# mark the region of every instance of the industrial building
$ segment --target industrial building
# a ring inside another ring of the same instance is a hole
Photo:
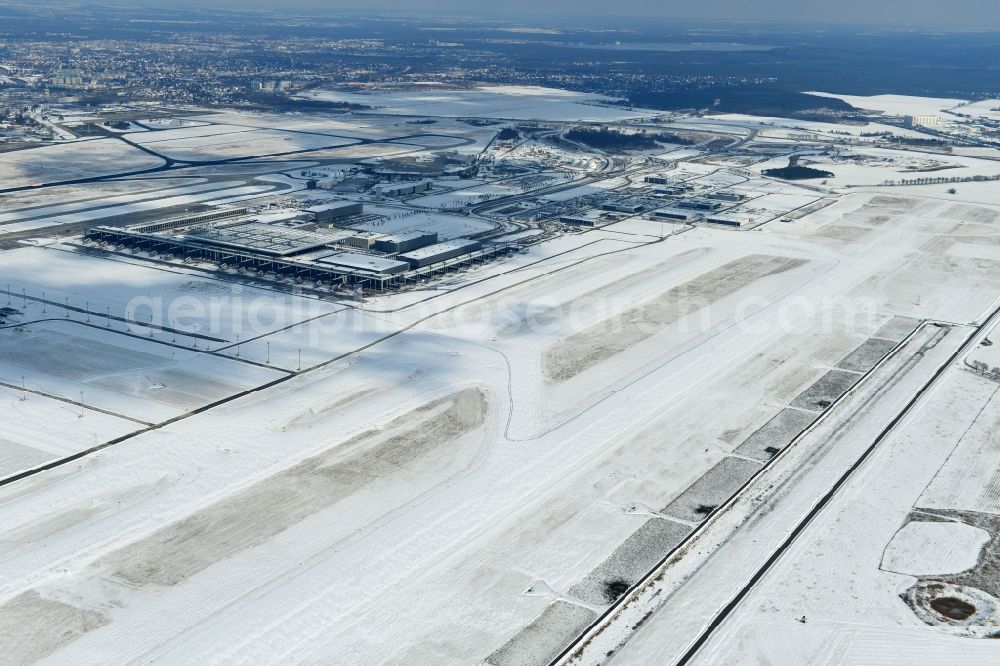
[[[337,220],[352,216],[361,214],[363,211],[363,203],[343,200],[313,206],[303,209],[302,212],[307,214],[311,220],[319,224],[329,224]]]
[[[722,208],[723,204],[717,201],[709,201],[702,199],[690,199],[688,200],[678,201],[675,205],[676,207],[703,211],[716,211]]]
[[[741,228],[750,224],[753,221],[748,217],[733,215],[715,215],[706,217],[705,220],[710,223],[727,226]]]
[[[717,191],[703,195],[708,199],[727,202],[738,202],[742,201],[747,197],[744,195],[739,193],[723,191]]]
[[[616,212],[630,214],[636,214],[643,211],[646,207],[643,202],[634,200],[623,200],[619,201],[609,201],[601,204],[601,209],[605,211]]]
[[[377,185],[374,189],[375,194],[379,197],[399,197],[411,194],[429,191],[432,185],[432,181],[428,180],[407,183],[387,184]]]
[[[412,268],[420,268],[480,250],[483,246],[479,241],[462,238],[458,238],[427,246],[402,254],[397,255],[398,260],[408,262]]]
[[[677,196],[682,195],[694,189],[693,187],[686,185],[673,185],[669,186],[652,188],[655,196]]]
[[[434,232],[415,231],[407,234],[385,235],[378,238],[373,245],[373,249],[382,252],[393,254],[415,250],[438,242],[438,234]]]
[[[701,216],[692,211],[687,211],[668,209],[661,209],[653,212],[653,216],[657,218],[680,221],[691,221],[699,218]]]
[[[923,126],[933,127],[941,125],[941,117],[936,115],[908,115],[904,117],[904,126],[908,128]]]
[[[609,219],[598,211],[586,211],[588,212],[562,215],[558,218],[561,223],[579,226],[592,227],[597,227],[614,221]]]

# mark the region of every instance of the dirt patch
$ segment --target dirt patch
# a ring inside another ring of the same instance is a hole
[[[393,420],[380,430],[370,431],[302,462],[203,509],[99,560],[97,566],[110,571],[114,577],[133,585],[175,585],[215,563],[240,551],[261,543],[311,515],[332,505],[362,488],[385,479],[481,426],[485,422],[488,406],[485,396],[479,389],[468,389],[423,406]]]
[[[0,634],[3,638],[3,655],[0,661],[7,664],[27,664],[36,662],[86,633],[107,624],[111,620],[101,612],[79,608],[62,602],[44,597],[34,590],[28,590],[0,605]]]
[[[874,206],[894,208],[903,211],[911,210],[919,205],[920,201],[916,199],[894,196],[876,196],[871,199],[870,205]]]
[[[663,509],[661,513],[691,522],[702,522],[708,514],[727,500],[760,469],[761,465],[755,462],[736,457],[728,457],[721,460]],[[709,507],[707,514],[704,510]]]
[[[680,543],[691,530],[688,526],[654,517],[648,521],[621,544],[600,564],[569,590],[570,594],[583,601],[596,605],[602,605],[615,601],[650,570],[668,553]]]
[[[312,406],[301,412],[277,424],[279,430],[307,428],[322,422],[328,417],[340,410],[355,404],[377,392],[380,387],[369,387],[332,402]]]
[[[826,409],[837,399],[849,390],[859,380],[859,374],[840,370],[830,370],[812,385],[793,400],[790,405],[797,408],[814,411],[822,411]]]
[[[858,241],[872,233],[873,229],[859,226],[855,226],[835,224],[825,226],[813,234],[814,236],[836,240],[849,241]]]
[[[994,210],[982,207],[964,204],[959,204],[949,208],[939,215],[943,218],[958,220],[964,222],[983,224],[991,224],[997,221],[1000,217],[1000,213]]]
[[[837,368],[843,370],[865,373],[874,368],[898,343],[894,341],[874,338],[870,338],[841,360]]]
[[[874,338],[885,339],[898,343],[904,339],[914,331],[919,324],[918,320],[907,317],[899,316],[894,316],[888,321],[875,333]]]
[[[889,222],[892,218],[891,216],[883,215],[872,215],[868,216],[866,222],[871,225],[876,226],[881,226]]]
[[[739,455],[756,459],[764,462],[769,460],[794,439],[816,418],[815,414],[793,409],[784,409],[745,440],[734,452]]]
[[[485,663],[495,666],[547,666],[569,643],[586,629],[596,618],[596,613],[584,607],[559,600],[551,604],[534,620],[486,659]]]
[[[543,354],[543,372],[547,382],[563,382],[651,337],[667,326],[751,285],[754,281],[791,270],[804,264],[803,260],[777,256],[751,255],[730,262],[667,291],[647,302],[576,333],[548,348]]]

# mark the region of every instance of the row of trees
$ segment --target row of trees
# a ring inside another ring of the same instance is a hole
[[[975,371],[994,379],[1000,379],[1000,367],[991,367],[983,361],[973,360],[967,364]]]
[[[959,183],[979,182],[1000,181],[1000,174],[996,175],[988,176],[981,175],[960,177],[924,177],[911,179],[893,180],[886,180],[881,183],[882,186],[901,186],[924,185]]]

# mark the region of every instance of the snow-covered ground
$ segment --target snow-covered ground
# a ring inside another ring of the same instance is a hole
[[[883,112],[889,115],[902,116],[939,115],[946,110],[953,109],[957,106],[967,103],[967,100],[896,95],[859,96],[818,92],[809,92],[808,94],[840,99],[857,108]]]
[[[41,183],[52,183],[153,168],[165,164],[162,159],[145,153],[114,138],[75,141],[0,154],[0,171],[3,175],[3,189],[25,186]]]
[[[397,92],[398,91],[361,93],[333,91],[312,91],[302,96],[325,101],[346,102],[374,107],[375,112],[411,116],[474,117],[534,120],[572,120],[596,122],[621,120],[657,115],[661,112],[643,110],[633,111],[605,106],[600,106],[595,103],[614,101],[602,96],[534,86],[482,86],[469,90],[452,90]]]
[[[917,160],[955,161],[964,173],[986,173],[988,160],[852,146],[838,154],[803,156],[838,173],[831,183],[784,183],[758,173],[788,160],[724,154],[673,165],[621,158],[605,179],[548,196],[550,202],[641,185],[641,175],[659,169],[704,191],[726,188],[752,197],[743,208],[780,216],[820,201],[828,205],[748,231],[632,220],[550,238],[521,253],[388,294],[337,302],[296,294],[214,266],[156,262],[137,254],[87,255],[68,242],[0,252],[0,355],[0,478],[109,442],[115,444],[0,488],[0,632],[11,663],[238,663],[547,664],[630,587],[655,571],[628,604],[590,635],[577,663],[671,663],[888,424],[941,369],[935,384],[733,612],[698,657],[704,663],[802,663],[823,660],[913,663],[928,655],[952,663],[996,660],[997,647],[965,637],[997,630],[1000,591],[988,568],[1000,538],[996,380],[972,362],[1000,366],[984,330],[951,362],[1000,297],[1000,208],[958,194],[874,186],[874,178]],[[410,124],[407,114],[549,118],[628,113],[564,91],[483,88],[478,91],[352,95],[346,99],[382,106],[373,113],[324,116],[235,113],[197,115],[200,123],[132,135],[153,148],[217,156],[267,149],[294,128],[311,141],[379,139],[309,154],[309,160],[364,159],[430,135],[486,140],[495,132],[442,117],[434,124]],[[442,240],[494,230],[491,221],[412,208],[514,191],[477,178],[411,202],[366,202],[366,214],[381,216],[353,227],[379,232],[437,231]],[[785,142],[796,129],[730,118],[684,120],[690,127],[748,137],[757,128]],[[219,177],[215,191],[178,190],[209,184],[169,182],[175,196],[249,197],[220,165],[190,174]],[[95,201],[26,199],[51,218],[96,213]],[[108,191],[117,210],[154,201],[148,192]],[[38,212],[12,210],[11,224],[32,223]],[[689,537],[695,539],[657,570],[660,560]],[[271,173],[306,168],[274,162]],[[302,181],[264,174],[266,184]]]

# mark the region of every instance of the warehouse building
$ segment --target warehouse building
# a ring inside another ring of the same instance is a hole
[[[662,209],[653,212],[653,216],[657,218],[687,222],[701,217],[698,214],[691,211],[687,211],[668,209]]]
[[[561,223],[578,226],[595,227],[607,224],[613,221],[604,216],[598,211],[588,211],[583,213],[578,213],[563,215],[558,218]]]
[[[605,211],[616,212],[630,214],[636,214],[643,211],[646,207],[643,202],[634,200],[623,200],[619,201],[612,201],[601,203],[601,209]]]
[[[374,188],[375,194],[380,197],[399,197],[411,194],[429,191],[432,185],[432,181],[428,180],[407,183],[387,184],[379,185]]]
[[[417,231],[412,233],[389,235],[385,235],[377,239],[373,245],[373,250],[392,254],[412,251],[438,242],[438,234],[435,232],[429,232]]]
[[[307,214],[311,220],[319,224],[330,224],[337,220],[352,216],[361,214],[363,211],[363,203],[342,200],[313,206],[303,209],[303,212]]]
[[[692,199],[688,200],[678,201],[675,205],[675,207],[695,210],[710,211],[715,211],[721,209],[723,204],[717,201],[708,201],[701,199]]]
[[[706,198],[720,201],[733,202],[739,202],[745,199],[745,195],[733,192],[717,191],[705,195]]]
[[[654,195],[659,196],[680,196],[694,189],[693,187],[685,185],[670,185],[672,186],[659,187],[653,188]]]
[[[750,218],[741,216],[731,215],[716,215],[705,218],[708,223],[740,228],[749,225],[752,221]]]
[[[420,248],[397,256],[398,260],[408,262],[412,268],[419,268],[477,251],[483,247],[479,241],[461,238],[451,240],[442,242]]]

